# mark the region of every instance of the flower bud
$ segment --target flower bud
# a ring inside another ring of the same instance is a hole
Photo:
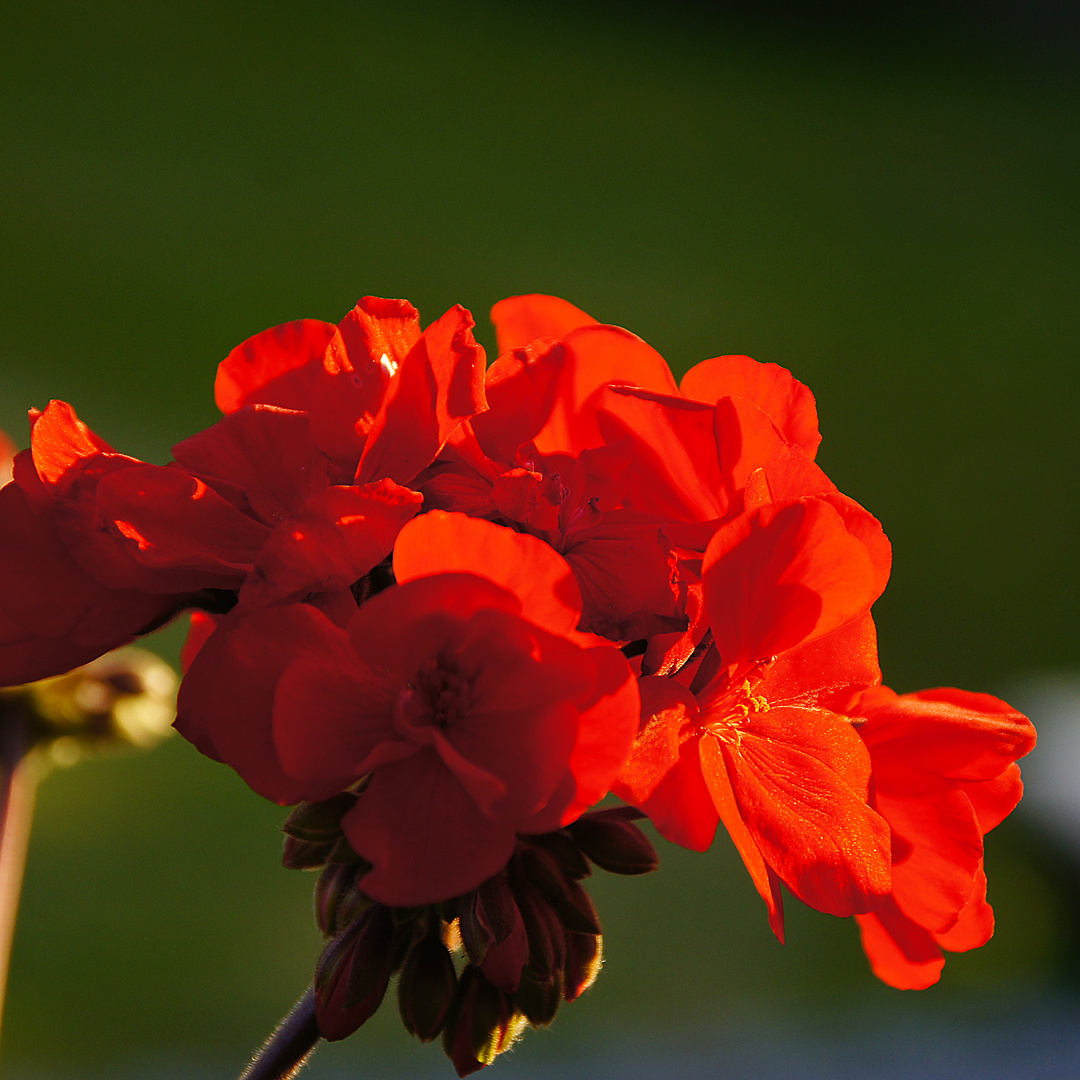
[[[292,836],[286,836],[282,854],[282,863],[285,868],[302,870],[322,868],[326,865],[333,847],[333,843],[316,843],[298,839]]]
[[[452,1015],[443,1032],[444,1048],[461,1078],[490,1064],[499,1053],[509,1049],[527,1022],[526,1016],[514,1009],[511,999],[496,987],[476,968],[470,965],[465,968],[459,984]]]
[[[562,970],[565,958],[565,929],[552,907],[538,890],[525,883],[517,889],[518,903],[526,934],[528,945],[527,969],[541,980],[548,979]]]
[[[571,1002],[592,985],[598,975],[603,962],[602,937],[598,935],[569,932],[566,937],[566,952],[564,996],[566,1001]]]
[[[517,906],[511,897],[513,924],[502,940],[494,942],[488,949],[481,968],[489,980],[506,993],[513,993],[518,987],[523,967],[529,956],[528,939],[523,919]]]
[[[317,843],[327,843],[333,845],[342,835],[341,820],[344,815],[356,803],[356,796],[348,792],[343,792],[330,799],[314,803],[300,803],[289,815],[282,827],[286,834],[299,840]]]
[[[594,908],[586,893],[577,882],[566,877],[555,858],[545,851],[536,847],[526,847],[520,852],[519,861],[523,874],[549,902],[568,930],[598,934],[600,929]]]
[[[495,945],[503,943],[513,931],[520,921],[514,896],[505,871],[486,880],[475,891],[474,911],[476,918],[482,927],[489,932]]]
[[[651,872],[658,867],[657,853],[648,839],[632,822],[643,815],[632,807],[618,807],[586,814],[566,828],[582,851],[598,866],[610,872],[625,875],[633,875]]]
[[[329,864],[320,875],[314,891],[314,905],[317,926],[324,935],[329,936],[355,919],[365,907],[372,903],[365,897],[353,893],[356,878],[355,867],[345,864]],[[286,840],[286,850],[290,843]]]
[[[404,1026],[412,1034],[425,1043],[434,1039],[443,1028],[453,1003],[457,986],[457,978],[453,962],[436,926],[411,948],[402,967],[398,985],[399,1008]]]
[[[393,942],[393,920],[388,908],[373,903],[340,934],[328,943],[317,963],[315,981],[317,1023],[322,1036],[331,1041],[342,1039],[353,1033],[377,1010],[385,993],[392,970],[390,959]]]
[[[532,845],[541,848],[554,858],[563,873],[571,879],[579,880],[591,875],[591,869],[587,860],[575,840],[567,831],[563,831],[532,836],[528,838]]]
[[[534,1027],[548,1026],[557,1014],[563,999],[565,984],[564,975],[561,969],[546,979],[540,979],[526,968],[523,972],[517,989],[514,994],[514,1004],[527,1018]]]

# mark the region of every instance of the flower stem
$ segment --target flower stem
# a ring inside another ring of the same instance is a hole
[[[314,987],[309,987],[303,996],[280,1023],[255,1056],[238,1080],[289,1080],[297,1075],[315,1050],[320,1037],[316,1019]]]
[[[33,761],[28,752],[28,744],[23,719],[15,709],[0,717],[0,1019],[2,1019],[8,971],[33,813],[37,780]]]

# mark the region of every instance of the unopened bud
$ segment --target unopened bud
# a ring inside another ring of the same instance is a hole
[[[540,979],[527,969],[523,971],[518,988],[514,994],[514,1005],[524,1014],[534,1027],[548,1026],[557,1014],[564,995],[564,976],[562,969],[545,979]]]
[[[610,872],[625,875],[643,874],[655,870],[658,864],[656,852],[650,841],[632,822],[643,815],[632,807],[619,807],[586,814],[566,828],[583,852],[597,865]]]
[[[393,942],[393,921],[388,908],[373,903],[348,928],[327,944],[317,964],[315,982],[317,1023],[322,1036],[331,1041],[342,1039],[353,1033],[377,1010],[384,996],[392,970],[390,959]]]
[[[587,860],[571,835],[564,830],[558,832],[536,835],[527,838],[531,844],[542,848],[553,857],[564,874],[571,879],[579,880],[591,875],[591,869]]]
[[[594,908],[588,896],[578,883],[564,874],[558,863],[547,851],[534,847],[526,847],[520,853],[519,858],[523,873],[527,880],[536,886],[550,903],[567,929],[587,933],[600,933],[600,928]]]
[[[465,968],[459,984],[452,1015],[443,1032],[444,1048],[461,1078],[490,1064],[498,1054],[509,1048],[527,1023],[526,1017],[514,1009],[510,998],[491,983],[479,970],[470,965]]]
[[[524,882],[517,890],[518,903],[527,938],[529,952],[526,966],[528,970],[541,980],[549,978],[562,970],[565,958],[565,931],[559,918],[551,906],[540,892]]]
[[[513,923],[510,930],[502,940],[494,942],[488,949],[481,967],[488,979],[504,992],[513,993],[518,987],[523,967],[529,956],[528,938],[521,913],[511,897]]]
[[[399,1008],[404,1025],[409,1032],[425,1043],[434,1039],[442,1030],[453,1003],[457,985],[457,979],[453,961],[437,930],[427,933],[409,952],[402,967],[398,985]]]
[[[602,939],[600,935],[572,933],[566,935],[566,953],[564,997],[567,1002],[571,1002],[592,985],[598,975],[603,963]]]
[[[355,889],[356,877],[355,867],[347,864],[332,864],[325,867],[318,880],[314,892],[314,902],[316,922],[321,932],[329,937],[356,919],[362,911],[373,903]]]
[[[296,838],[292,836],[286,836],[283,848],[282,863],[285,868],[302,870],[322,868],[326,865],[333,847],[333,843],[314,843]]]
[[[300,803],[289,815],[282,827],[288,835],[300,840],[316,843],[335,843],[342,835],[341,820],[345,813],[356,804],[356,796],[348,792],[343,792],[330,799],[314,803]]]

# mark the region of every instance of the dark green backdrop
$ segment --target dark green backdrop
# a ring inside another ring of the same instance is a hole
[[[707,356],[738,351],[787,366],[816,391],[825,439],[820,460],[839,485],[880,517],[895,546],[894,578],[877,609],[886,678],[899,690],[946,684],[1003,692],[1026,674],[1078,667],[1077,575],[1078,93],[1069,49],[1048,26],[1019,32],[931,14],[855,23],[847,12],[796,24],[780,5],[719,15],[694,6],[521,3],[165,3],[45,1],[0,13],[0,424],[25,445],[25,408],[62,397],[118,449],[163,462],[171,444],[214,420],[213,367],[238,340],[273,323],[308,316],[337,321],[362,293],[409,297],[429,321],[457,301],[473,309],[489,346],[486,310],[504,294],[549,291],[644,336],[680,370]],[[224,1076],[305,985],[318,945],[309,915],[310,877],[277,868],[281,813],[178,739],[146,757],[93,762],[50,777],[42,788],[4,1024],[4,1060],[27,1077],[209,1068]],[[787,947],[772,942],[760,904],[724,841],[707,857],[665,848],[653,879],[597,882],[596,897],[608,934],[608,967],[594,991],[498,1068],[512,1076],[537,1055],[571,1053],[589,1036],[657,1038],[683,1028],[704,1039],[738,1040],[746,1024],[869,1030],[884,1019],[952,1016],[982,1022],[1068,982],[1076,907],[1068,870],[1054,869],[1034,825],[1017,824],[991,840],[987,861],[1000,932],[981,954],[950,959],[942,986],[919,997],[886,990],[866,972],[852,924],[793,910]],[[435,1062],[437,1051],[416,1051],[388,1015],[325,1062],[394,1054],[399,1064]]]

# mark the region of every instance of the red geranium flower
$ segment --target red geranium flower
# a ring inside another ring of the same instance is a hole
[[[363,603],[345,630],[308,605],[275,606],[255,616],[229,615],[192,664],[182,689],[177,727],[201,749],[230,764],[258,791],[278,801],[321,800],[360,785],[363,793],[342,821],[349,843],[375,867],[363,879],[364,892],[385,904],[410,905],[439,901],[473,888],[508,862],[516,833],[541,833],[566,825],[603,796],[630,747],[637,726],[638,690],[622,653],[577,634],[581,597],[566,562],[538,539],[461,515],[434,512],[412,520],[399,534],[393,555],[396,584]]]
[[[983,870],[983,837],[1012,811],[1023,793],[1017,760],[1035,747],[1035,731],[1028,719],[995,697],[945,688],[900,696],[883,685],[863,692],[851,709],[859,733],[870,754],[873,771],[871,805],[887,820],[892,834],[892,886],[890,895],[877,903],[872,912],[858,915],[863,945],[875,973],[885,982],[902,989],[920,989],[937,982],[944,963],[942,950],[965,951],[984,945],[994,931],[993,912],[986,900],[986,879]]]
[[[632,755],[613,790],[644,810],[665,837],[697,850],[708,848],[722,819],[768,908],[775,932],[782,934],[779,881],[811,906],[839,916],[868,911],[889,889],[889,830],[883,819],[867,804],[871,758],[840,706],[857,690],[879,682],[874,631],[867,612],[887,576],[887,557],[880,543],[867,544],[860,534],[873,519],[855,528],[825,499],[807,499],[781,507],[768,505],[746,513],[718,529],[704,554],[703,599],[713,640],[699,664],[684,669],[678,678],[641,678],[643,726]]]

